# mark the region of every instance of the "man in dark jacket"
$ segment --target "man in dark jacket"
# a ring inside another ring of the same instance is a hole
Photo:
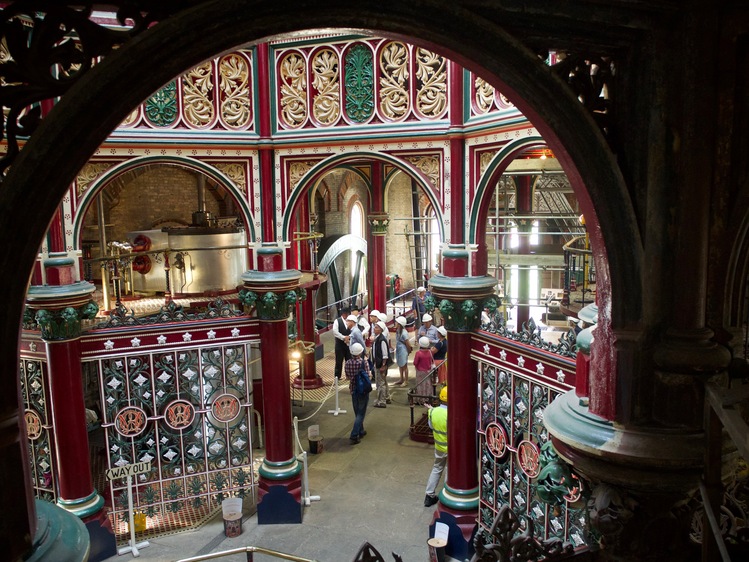
[[[340,316],[334,321],[332,330],[335,338],[335,362],[334,375],[336,379],[340,379],[344,360],[350,359],[349,342],[350,331],[347,325],[346,320],[350,313],[349,308],[343,308],[340,312]]]

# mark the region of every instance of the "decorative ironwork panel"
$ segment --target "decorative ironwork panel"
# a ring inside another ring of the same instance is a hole
[[[252,115],[251,86],[251,62],[249,57],[243,53],[237,52],[226,55],[220,59],[218,68],[219,78],[218,92],[219,104],[219,115],[222,122],[227,128],[234,130],[244,129],[251,124]]]
[[[311,60],[312,90],[312,113],[316,121],[323,126],[335,125],[341,113],[340,102],[339,58],[336,51],[328,48],[324,48],[316,52]]]
[[[559,503],[547,503],[542,497],[547,498],[543,490],[539,493],[542,454],[542,446],[550,440],[543,423],[543,413],[546,406],[560,394],[560,390],[507,368],[479,361],[481,388],[481,413],[479,427],[481,477],[480,482],[480,513],[479,522],[481,532],[488,535],[495,519],[503,506],[508,505],[517,516],[533,523],[533,535],[541,541],[557,538],[576,547],[584,547],[587,526],[584,505],[580,500],[579,486]]]
[[[34,493],[37,498],[53,502],[57,499],[55,479],[56,470],[54,468],[56,456],[53,435],[53,427],[46,362],[39,359],[21,358],[20,365],[20,380],[27,434],[31,477]]]
[[[346,98],[345,103],[346,115],[353,123],[366,123],[374,113],[374,77],[373,56],[371,50],[363,44],[357,43],[348,49],[345,56],[345,78]]]
[[[145,116],[150,123],[158,127],[170,127],[177,121],[178,115],[177,82],[173,80],[160,89],[145,101]]]
[[[441,118],[447,111],[447,59],[428,50],[421,48],[417,48],[415,54],[416,100],[416,108],[421,115],[430,118]]]
[[[299,128],[306,122],[308,113],[307,100],[307,79],[306,60],[300,52],[292,51],[285,55],[280,62],[278,71],[280,87],[280,105],[279,118],[283,126],[294,129]]]
[[[255,484],[252,462],[252,380],[248,370],[249,352],[246,341],[121,355],[97,359],[103,403],[103,423],[110,468],[141,462],[152,462],[152,472],[136,476],[133,504],[151,518],[161,513],[177,512],[186,507],[201,507],[208,503],[217,507],[225,496],[243,496],[251,492]],[[115,517],[125,517],[127,506],[126,479],[110,482]]]
[[[394,121],[399,121],[406,118],[411,108],[410,92],[410,79],[409,51],[406,44],[399,42],[389,42],[379,53],[380,78],[379,91],[380,111],[385,118]]]
[[[214,75],[212,63],[208,61],[196,66],[184,75],[181,80],[185,121],[196,128],[204,128],[210,126],[214,121],[215,116],[214,89],[213,85]]]

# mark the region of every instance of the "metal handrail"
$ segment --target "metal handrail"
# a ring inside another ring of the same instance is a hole
[[[563,250],[575,254],[579,254],[592,255],[592,250],[588,249],[580,248],[575,248],[571,246],[581,240],[585,240],[586,236],[584,235],[580,236],[574,238],[568,242],[563,246]]]
[[[347,305],[351,305],[349,304],[357,299],[363,301],[368,292],[364,291],[325,305],[316,309],[315,312],[315,319],[319,318],[321,311],[325,311],[326,318],[326,322],[331,323],[335,318],[330,319],[330,311],[331,307],[335,307],[336,311],[336,317],[339,307],[337,306],[344,303]],[[363,303],[361,308],[364,308]]]
[[[317,559],[310,559],[284,553],[261,547],[248,546],[237,548],[224,551],[197,556],[178,560],[177,562],[196,562],[215,559],[236,554],[247,553],[247,562],[253,562],[255,552],[294,562],[317,562]]]

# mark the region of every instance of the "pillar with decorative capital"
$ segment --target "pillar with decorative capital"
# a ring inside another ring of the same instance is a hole
[[[104,499],[94,488],[89,459],[89,448],[82,378],[80,345],[81,319],[96,317],[98,306],[91,297],[96,287],[87,281],[73,282],[75,262],[72,258],[53,258],[44,261],[47,280],[56,284],[30,287],[27,296],[27,317],[33,317],[46,345],[46,349],[52,407],[53,431],[57,464],[58,505],[83,520],[91,539],[91,560],[102,560],[116,554],[116,544],[114,534],[103,509]]]
[[[450,277],[438,273],[429,280],[432,295],[441,314],[448,333],[449,349],[449,360],[447,364],[448,410],[448,443],[447,480],[439,496],[439,503],[433,523],[442,522],[449,526],[449,537],[445,553],[458,560],[469,559],[473,552],[473,537],[476,532],[479,498],[476,435],[476,425],[464,421],[478,419],[478,401],[477,397],[478,367],[470,357],[471,341],[471,332],[479,326],[481,312],[485,301],[495,297],[496,278],[486,276],[462,276]],[[443,251],[443,272],[467,271],[469,252],[451,249],[447,254],[451,263],[445,264]]]
[[[372,269],[372,293],[370,296],[369,309],[387,310],[387,297],[385,279],[385,236],[388,231],[388,226],[390,223],[390,216],[386,213],[372,211],[369,215],[369,226],[372,237],[372,247],[368,252],[370,256],[369,262]]]
[[[258,524],[302,523],[301,475],[302,467],[294,455],[292,435],[288,348],[289,344],[287,321],[290,311],[303,296],[305,291],[299,289],[301,274],[298,270],[280,270],[282,248],[261,248],[258,252],[259,270],[247,271],[242,277],[244,288],[240,293],[240,299],[245,306],[256,308],[260,324],[261,349],[270,351],[261,354],[266,455],[259,470]]]

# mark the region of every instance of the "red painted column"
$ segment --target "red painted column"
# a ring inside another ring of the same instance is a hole
[[[90,496],[94,490],[89,464],[89,448],[80,361],[80,337],[62,341],[47,341],[47,358],[49,370],[55,442],[57,446],[58,477],[60,502],[67,502]]]
[[[94,487],[89,459],[89,447],[82,377],[80,344],[81,318],[93,318],[98,311],[98,305],[90,298],[96,287],[87,281],[74,282],[75,260],[71,258],[49,258],[44,263],[48,285],[30,287],[27,296],[27,306],[32,311],[46,347],[56,465],[56,477],[59,487],[58,505],[83,520],[91,536],[91,557],[96,561],[116,554],[115,538],[103,508],[104,500]]]
[[[263,374],[265,423],[266,433],[265,445],[266,449],[266,460],[273,462],[286,461],[293,456],[292,437],[289,425],[291,418],[291,411],[289,377],[290,371],[287,353],[271,353],[262,353],[261,360]],[[285,350],[288,346],[288,335],[286,319],[273,321],[261,320],[260,326],[261,349],[268,350]]]
[[[462,131],[464,122],[463,109],[464,92],[463,87],[463,68],[455,62],[450,61],[449,90],[448,96],[450,107],[451,134],[450,139],[450,162],[449,166],[450,182],[450,215],[451,225],[448,242],[454,244],[463,244],[465,240],[466,221],[465,210],[465,190],[463,186],[465,168],[464,161],[465,139]]]
[[[463,423],[448,423],[448,485],[451,489],[462,490],[472,490],[478,486],[477,445],[475,423],[467,423],[467,421],[477,419],[478,400],[476,392],[478,381],[477,363],[470,358],[471,340],[472,334],[468,332],[453,332],[448,330],[449,358],[447,375],[448,397],[448,419],[462,420]],[[460,368],[449,369],[452,363]]]
[[[259,470],[258,503],[258,524],[301,523],[302,503],[301,492],[301,477],[302,465],[297,460],[294,452],[291,419],[289,349],[287,319],[299,296],[299,282],[302,274],[297,270],[282,270],[283,249],[278,246],[268,245],[258,249],[258,270],[247,271],[242,277],[245,287],[240,293],[240,300],[246,306],[255,308],[260,323],[262,382],[262,398],[264,417],[266,456]]]
[[[261,142],[259,144],[259,174],[261,186],[261,204],[264,211],[262,215],[262,242],[271,242],[275,241],[275,232],[276,208],[274,188],[275,181],[274,164],[274,150],[270,141],[272,132],[270,119],[272,114],[271,99],[270,56],[268,43],[259,43],[257,47],[257,82],[258,102],[257,113],[259,117],[259,134]]]
[[[439,502],[433,522],[442,522],[459,532],[452,534],[445,553],[458,560],[470,558],[473,552],[472,538],[475,531],[479,505],[478,458],[476,435],[479,404],[477,393],[478,383],[478,366],[471,358],[471,345],[472,333],[479,325],[481,311],[487,299],[494,297],[497,280],[489,276],[468,276],[469,250],[453,246],[443,252],[442,270],[450,275],[436,274],[430,280],[432,294],[439,305],[448,334],[449,350],[447,365],[448,411],[448,442],[447,479],[439,497]],[[456,540],[456,536],[461,536],[463,540]]]
[[[376,161],[372,163],[372,209],[368,216],[369,233],[368,240],[368,269],[370,277],[369,289],[369,310],[375,309],[385,312],[387,300],[385,276],[386,250],[385,238],[389,221],[388,215],[384,211],[384,171],[382,162]]]

